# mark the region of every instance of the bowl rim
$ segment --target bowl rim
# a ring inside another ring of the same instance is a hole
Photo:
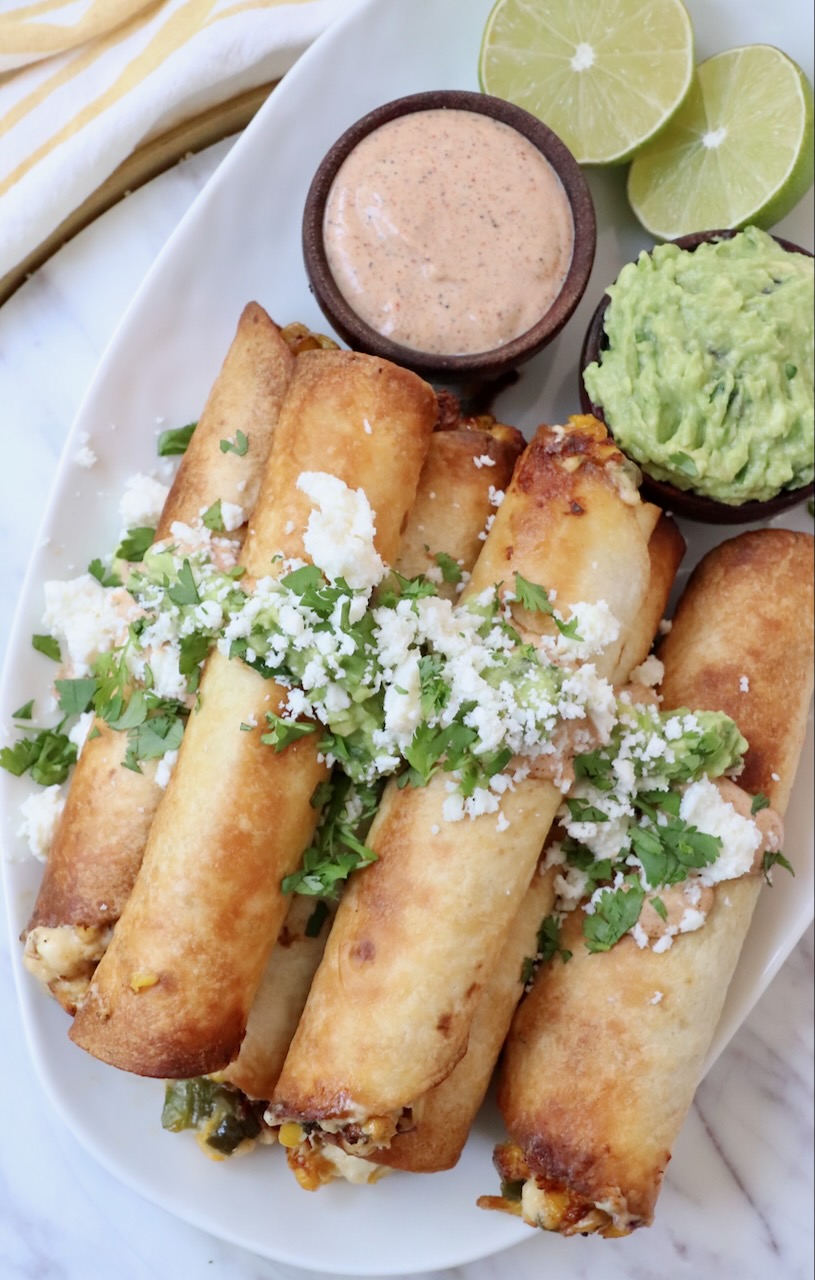
[[[545,124],[521,108],[496,97],[474,91],[441,89],[408,95],[386,102],[355,121],[334,143],[320,163],[311,182],[304,206],[302,237],[304,264],[313,294],[330,323],[351,346],[385,358],[421,374],[449,377],[499,376],[537,353],[557,335],[572,315],[588,285],[596,249],[596,218],[589,185],[567,145]],[[553,167],[563,186],[572,213],[574,236],[572,260],[560,290],[547,312],[531,327],[513,340],[484,352],[460,354],[427,353],[394,342],[363,321],[338,288],[328,264],[323,235],[325,205],[336,174],[347,156],[365,137],[390,121],[408,114],[437,109],[472,111],[506,124],[528,139]]]
[[[795,489],[784,489],[771,498],[763,500],[752,499],[737,505],[723,502],[651,477],[642,463],[632,458],[643,474],[642,490],[645,496],[665,509],[697,521],[719,524],[744,524],[766,519],[807,499],[815,493],[815,480]],[[591,414],[604,424],[613,439],[613,431],[606,419],[602,406],[593,402],[584,384],[584,374],[588,365],[596,360],[604,348],[604,317],[612,298],[605,290],[589,321],[580,352],[578,376],[580,401],[583,412]],[[692,252],[701,244],[732,239],[745,228],[731,228],[693,232],[664,243]],[[782,237],[768,233],[786,251],[813,258],[812,251]],[[641,250],[649,255],[654,249]]]

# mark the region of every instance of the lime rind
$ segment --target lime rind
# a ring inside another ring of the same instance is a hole
[[[614,0],[601,7],[593,0],[540,0],[497,0],[488,18],[482,40],[478,72],[482,90],[510,100],[540,118],[560,136],[582,165],[621,164],[663,130],[685,99],[693,81],[693,29],[682,0]],[[590,50],[593,61],[580,72],[572,65],[581,46]]]
[[[636,156],[628,177],[629,202],[640,221],[657,239],[669,239],[701,229],[740,228],[752,224],[766,228],[774,225],[796,205],[812,184],[815,165],[812,88],[801,69],[784,53],[771,45],[755,45],[720,53],[700,64],[689,96],[662,134]],[[728,145],[705,146],[702,139],[724,129]],[[767,85],[778,83],[772,99],[767,101]]]

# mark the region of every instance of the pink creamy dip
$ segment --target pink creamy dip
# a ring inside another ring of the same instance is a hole
[[[383,336],[410,348],[433,354],[485,353],[523,334],[545,314],[561,290],[573,256],[574,226],[569,200],[554,168],[534,145],[513,128],[480,113],[466,110],[433,109],[400,116],[367,135],[344,160],[329,191],[324,220],[324,240],[329,267],[340,291],[357,315]]]

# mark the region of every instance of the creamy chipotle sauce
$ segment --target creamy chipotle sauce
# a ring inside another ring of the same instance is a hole
[[[324,240],[330,270],[344,298],[364,321],[384,336],[407,347],[436,355],[487,352],[523,334],[545,314],[561,290],[573,256],[574,226],[569,201],[556,171],[535,146],[516,130],[476,111],[436,109],[408,114],[388,122],[365,137],[343,162],[329,192],[324,219]]]

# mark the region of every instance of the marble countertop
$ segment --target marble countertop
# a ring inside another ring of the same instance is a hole
[[[811,928],[701,1087],[670,1167],[655,1226],[625,1241],[562,1240],[533,1235],[513,1251],[439,1275],[448,1280],[532,1279],[546,1272],[560,1280],[644,1280],[668,1277],[672,1280],[802,1280],[812,1274],[812,972],[813,936]],[[97,361],[127,303],[162,244],[228,148],[228,141],[188,160],[112,210],[59,253],[0,310],[0,659],[4,652],[15,601],[38,528],[64,437]],[[117,1183],[77,1144],[50,1106],[32,1070],[12,984],[6,930],[0,941],[0,1020],[6,1040],[3,1077],[6,1108],[0,1144],[0,1275],[6,1280],[142,1280],[268,1280],[306,1275],[254,1256],[180,1222]]]

